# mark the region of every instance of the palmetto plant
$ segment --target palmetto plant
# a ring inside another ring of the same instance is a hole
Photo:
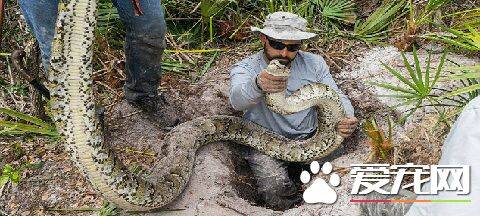
[[[466,25],[466,31],[458,30],[453,28],[449,28],[444,26],[436,25],[441,29],[449,33],[448,35],[444,34],[428,34],[421,36],[424,38],[441,41],[449,44],[455,46],[472,51],[480,51],[480,31],[473,28],[473,27]]]
[[[43,135],[53,137],[55,138],[59,136],[57,131],[54,125],[44,121],[32,116],[12,110],[4,108],[0,108],[0,113],[23,121],[24,122],[16,121],[12,121],[0,120],[0,135],[18,135],[30,133],[35,134]]]
[[[430,33],[420,36],[420,37],[444,42],[454,46],[472,51],[480,51],[480,31],[478,30],[480,27],[480,8],[476,8],[471,10],[461,11],[444,16],[441,18],[451,18],[453,21],[453,25],[449,27],[443,25],[433,24],[434,25],[446,33]],[[428,18],[431,13],[451,0],[430,0],[425,8],[425,10],[415,21],[411,12],[411,23],[418,25],[425,22],[429,22]],[[411,27],[409,24],[409,29],[416,27],[416,26]]]
[[[355,25],[354,32],[354,37],[363,40],[367,42],[377,42],[387,37],[387,33],[392,30],[388,28],[393,21],[405,14],[406,6],[406,0],[394,0],[392,1],[388,1],[383,4],[363,22],[358,21]]]
[[[396,98],[402,101],[394,107],[407,106],[414,106],[408,110],[407,113],[400,121],[401,122],[416,111],[419,107],[432,106],[435,108],[438,106],[448,106],[448,104],[444,104],[439,101],[438,95],[432,93],[439,78],[445,61],[446,53],[442,55],[440,62],[435,71],[433,72],[430,64],[431,54],[429,53],[426,63],[425,70],[422,70],[417,53],[415,47],[413,50],[413,64],[410,63],[403,52],[401,54],[403,59],[404,65],[408,72],[408,75],[404,75],[383,62],[382,64],[389,73],[399,80],[404,85],[400,86],[394,85],[390,83],[373,83],[374,85],[389,90],[395,93],[388,95],[380,95],[386,97]]]
[[[446,68],[450,71],[460,71],[457,73],[453,73],[445,77],[440,78],[439,80],[444,82],[448,81],[456,83],[458,87],[452,89],[434,88],[442,93],[440,95],[438,98],[439,101],[448,101],[451,109],[444,113],[439,113],[441,118],[440,120],[444,122],[448,125],[454,122],[454,118],[462,111],[464,106],[472,100],[480,95],[480,65],[472,66],[465,66],[461,67],[454,62],[450,62],[457,65],[457,67],[452,67]]]
[[[418,15],[415,15],[415,9],[414,2],[413,0],[409,0],[410,10],[410,20],[411,24],[416,26],[429,22],[430,18],[431,17],[433,13],[439,9],[447,3],[451,1],[452,0],[428,0],[426,5],[423,8]]]
[[[447,69],[454,71],[460,71],[460,73],[453,74],[446,77],[441,80],[446,81],[459,81],[462,87],[453,90],[447,91],[439,98],[455,98],[459,108],[461,108],[467,104],[471,100],[480,95],[480,81],[479,83],[480,75],[480,65],[473,66],[468,66],[449,68]],[[461,111],[461,109],[458,110]]]
[[[355,3],[350,0],[307,0],[300,4],[298,8],[298,13],[305,18],[306,18],[311,22],[315,22],[315,19],[319,14],[324,27],[326,29],[338,28],[341,24],[351,24],[355,23],[356,16],[354,10],[355,12]]]
[[[457,30],[466,30],[468,26],[469,27],[474,28],[479,28],[480,26],[480,8],[476,8],[474,9],[456,12],[451,14],[449,14],[441,18],[451,18],[453,22],[452,28],[453,28]]]
[[[425,24],[431,22],[433,13],[439,9],[444,5],[451,0],[428,0],[424,7],[420,7],[416,5],[414,0],[409,0],[409,16],[406,30],[403,35],[402,40],[395,45],[402,50],[411,51],[414,43],[417,37],[417,31],[420,26]]]

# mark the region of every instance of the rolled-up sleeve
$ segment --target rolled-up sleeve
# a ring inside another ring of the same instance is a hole
[[[354,109],[350,101],[346,95],[342,92],[336,84],[331,75],[329,71],[329,69],[323,58],[320,58],[319,69],[318,73],[320,77],[320,82],[329,86],[336,91],[339,95],[342,105],[345,110],[347,116],[352,117],[354,116]]]
[[[263,94],[256,84],[255,79],[256,79],[256,75],[254,71],[250,71],[246,68],[236,65],[230,70],[230,94],[229,99],[232,106],[235,110],[243,111],[256,104],[262,99]]]

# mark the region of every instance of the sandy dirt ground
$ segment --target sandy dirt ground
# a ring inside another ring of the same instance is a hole
[[[238,172],[238,165],[242,159],[238,157],[237,148],[228,143],[216,143],[201,148],[198,152],[192,176],[184,192],[173,202],[167,206],[165,211],[140,215],[330,215],[360,215],[359,206],[349,202],[353,197],[350,193],[353,180],[349,177],[348,170],[350,164],[364,163],[370,151],[367,139],[359,129],[353,137],[345,141],[344,147],[329,159],[341,178],[341,185],[335,189],[338,195],[337,203],[331,205],[321,204],[303,204],[297,207],[283,212],[271,210],[255,203],[251,193],[245,190],[250,180],[245,180],[243,174]],[[45,161],[43,168],[25,174],[18,185],[7,184],[0,194],[0,209],[11,215],[95,215],[97,212],[71,210],[87,207],[101,207],[103,200],[93,189],[65,154],[61,145],[42,140],[35,140],[25,143],[27,155],[34,161],[39,160]],[[356,111],[356,116],[361,119],[371,115],[383,117],[389,114],[396,116],[405,110],[400,109],[391,111],[386,107],[395,101],[375,96],[386,93],[379,88],[366,84],[366,81],[376,81],[397,82],[393,78],[387,75],[380,61],[403,70],[400,53],[394,47],[380,47],[362,51],[363,55],[355,59],[352,64],[333,76],[341,88],[350,98]],[[224,53],[202,79],[197,84],[189,84],[176,79],[170,82],[178,82],[166,88],[165,93],[172,105],[178,108],[178,112],[182,114],[182,122],[201,116],[223,114],[241,116],[231,108],[228,101],[229,79],[229,66],[246,55],[239,56],[234,53]],[[106,120],[108,133],[107,138],[123,161],[131,170],[140,172],[155,160],[149,153],[163,144],[161,140],[167,132],[154,126],[125,102],[121,102],[108,110]],[[396,127],[395,140],[405,145],[412,144],[412,129],[425,124],[425,116],[429,114],[430,110],[422,110],[409,119],[405,125]],[[471,65],[480,60],[457,56],[449,56],[461,65]],[[430,148],[438,152],[443,138],[439,138],[434,141],[428,139],[421,141]],[[421,56],[420,63],[426,58],[426,54],[420,50]],[[435,54],[432,59],[438,62],[439,54]],[[133,147],[136,152],[128,151],[129,147]],[[380,121],[380,125],[385,125],[385,121]],[[64,212],[58,209],[71,209]],[[420,152],[425,149],[415,149]]]

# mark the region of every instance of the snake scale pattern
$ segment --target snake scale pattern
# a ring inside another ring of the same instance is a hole
[[[335,150],[343,140],[335,131],[335,124],[345,115],[338,95],[325,85],[317,84],[307,86],[286,100],[284,94],[277,95],[277,105],[272,105],[282,112],[294,112],[314,105],[318,110],[318,129],[316,134],[308,140],[289,140],[241,118],[229,116],[214,116],[198,118],[178,125],[164,138],[165,146],[157,155],[157,162],[151,169],[148,176],[134,175],[117,159],[112,151],[104,141],[101,129],[94,112],[94,100],[92,88],[92,63],[94,32],[96,21],[96,0],[64,0],[61,6],[52,48],[51,68],[49,74],[49,87],[52,94],[51,111],[56,125],[64,140],[65,148],[74,162],[99,193],[122,209],[136,211],[146,211],[158,209],[174,200],[184,189],[189,179],[194,163],[196,150],[203,145],[219,141],[230,141],[252,147],[274,158],[289,161],[309,161],[323,157]]]

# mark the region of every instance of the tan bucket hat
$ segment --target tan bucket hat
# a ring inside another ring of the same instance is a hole
[[[307,32],[307,20],[295,14],[287,12],[274,12],[276,13],[269,14],[263,24],[263,28],[251,27],[252,32],[257,33],[262,33],[274,39],[281,40],[305,40],[310,39],[318,35],[314,33]]]

